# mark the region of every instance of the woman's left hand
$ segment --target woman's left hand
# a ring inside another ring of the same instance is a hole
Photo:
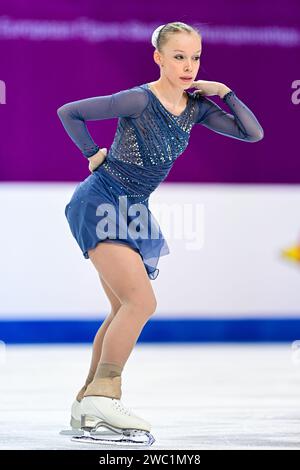
[[[217,95],[221,97],[222,97],[231,90],[231,89],[224,84],[220,82],[201,80],[196,80],[198,81],[194,81],[191,85],[191,88],[194,87],[198,89],[194,92],[196,93],[204,96],[208,96]]]

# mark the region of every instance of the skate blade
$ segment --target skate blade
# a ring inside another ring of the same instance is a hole
[[[101,424],[95,428],[88,430],[83,428],[83,435],[79,436],[73,436],[70,441],[77,442],[83,442],[95,444],[105,444],[128,445],[151,446],[155,441],[154,436],[147,431],[131,429],[121,429],[115,428],[109,425],[105,425]]]
[[[72,436],[82,436],[84,435],[84,431],[81,429],[67,429],[66,430],[62,430],[58,433],[61,435]]]

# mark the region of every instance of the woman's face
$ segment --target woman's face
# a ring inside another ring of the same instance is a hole
[[[185,88],[190,88],[191,84],[196,78],[200,65],[201,43],[201,39],[197,33],[178,32],[178,33],[170,35],[167,43],[163,46],[161,55],[158,51],[156,57],[159,64],[162,65],[161,70],[161,76],[168,79],[174,86]],[[190,81],[182,80],[182,77],[190,77]]]

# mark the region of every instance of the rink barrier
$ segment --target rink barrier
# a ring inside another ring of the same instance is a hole
[[[300,340],[300,317],[293,318],[241,318],[237,319],[227,318],[216,319],[184,318],[150,319],[144,327],[137,342],[142,343],[173,343],[224,342],[282,342]],[[13,343],[29,344],[34,343],[88,343],[92,342],[96,332],[104,319],[96,320],[76,320],[72,319],[60,320],[25,320],[0,320],[0,340],[6,344]]]

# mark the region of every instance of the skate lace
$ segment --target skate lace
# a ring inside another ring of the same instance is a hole
[[[132,413],[132,410],[130,408],[126,408],[121,402],[121,401],[114,399],[113,401],[115,408],[119,411],[124,414],[127,414],[129,417]]]

